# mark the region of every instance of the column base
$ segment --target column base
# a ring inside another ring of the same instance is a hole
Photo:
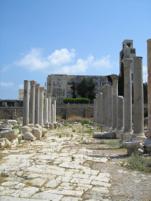
[[[132,141],[138,141],[143,142],[144,141],[146,137],[145,137],[144,133],[133,133],[132,136]]]

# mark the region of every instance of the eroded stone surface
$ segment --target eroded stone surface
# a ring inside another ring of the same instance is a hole
[[[93,156],[91,151],[81,145],[81,137],[79,133],[80,124],[75,124],[75,130],[77,127],[77,132],[72,133],[72,128],[68,127],[49,131],[48,137],[39,141],[26,142],[24,146],[11,149],[8,151],[3,150],[4,156],[0,162],[0,173],[4,176],[2,180],[0,180],[0,200],[8,201],[11,200],[29,200],[33,201],[38,200],[76,201],[89,199],[96,200],[97,195],[105,196],[104,199],[110,199],[109,191],[110,183],[110,174],[101,172],[93,169],[85,165],[86,161],[105,163],[108,161],[107,157],[99,158]],[[85,193],[88,194],[86,199],[83,197]],[[89,135],[83,136],[88,139]],[[99,200],[103,198],[100,197]]]

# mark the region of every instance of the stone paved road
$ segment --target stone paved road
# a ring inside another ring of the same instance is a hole
[[[59,129],[50,131],[48,137],[40,141],[28,142],[21,145],[19,147],[8,150],[1,151],[0,168],[0,201],[38,201],[42,200],[63,201],[78,201],[82,200],[93,201],[111,201],[109,190],[111,185],[111,175],[107,172],[92,169],[85,164],[86,161],[92,161],[103,163],[107,161],[107,157],[97,158],[90,156],[89,151],[87,148],[81,145],[81,135],[82,131],[80,125],[76,124],[74,129],[70,127],[60,128]]]

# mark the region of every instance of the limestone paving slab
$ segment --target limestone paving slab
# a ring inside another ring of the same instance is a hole
[[[99,200],[105,199],[109,199],[110,175],[107,173],[103,173],[98,170],[91,169],[91,168],[84,165],[85,162],[89,160],[93,162],[106,162],[108,158],[97,158],[94,156],[90,156],[93,152],[84,147],[80,145],[79,147],[80,139],[79,133],[75,132],[73,137],[58,137],[62,131],[58,129],[50,132],[47,138],[40,141],[35,141],[28,143],[21,147],[8,151],[3,154],[7,155],[1,162],[0,168],[0,172],[5,172],[7,176],[4,181],[0,184],[0,201],[3,199],[5,201],[14,200],[29,201],[27,200],[36,201],[42,200],[63,201],[78,201],[82,200],[91,199],[97,201],[99,195]],[[83,195],[88,192],[88,197],[83,199]],[[107,196],[102,198],[102,195]],[[70,132],[67,134],[70,135]]]
[[[1,196],[0,199],[0,201],[41,201],[41,199],[32,199],[30,198],[31,199],[23,198],[16,198],[18,197],[14,198],[16,197],[6,196]],[[47,200],[45,198],[45,201],[50,201],[49,199]]]

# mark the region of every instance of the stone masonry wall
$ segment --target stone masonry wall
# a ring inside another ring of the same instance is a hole
[[[91,104],[62,104],[57,106],[57,116],[60,116],[62,118],[68,118],[72,116],[76,116],[89,118],[93,117],[93,105]],[[0,107],[0,119],[16,119],[18,117],[22,117],[23,115],[23,107],[10,107],[8,108],[4,107]]]
[[[23,107],[6,107],[8,108],[4,107],[0,107],[0,119],[15,119],[19,117],[22,117],[23,115]]]

